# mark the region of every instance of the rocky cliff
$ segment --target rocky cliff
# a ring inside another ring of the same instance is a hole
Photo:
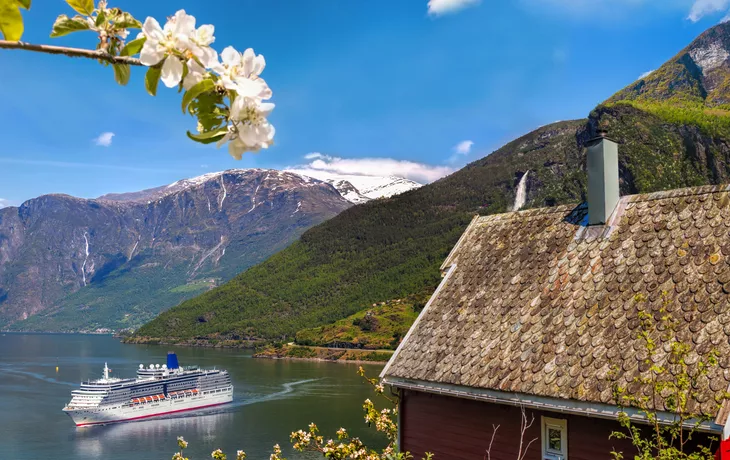
[[[35,330],[88,330],[136,326],[183,300],[217,285],[290,244],[306,229],[339,213],[351,205],[330,184],[295,174],[269,170],[252,169],[215,173],[136,193],[111,195],[89,200],[63,195],[49,195],[30,200],[20,206],[0,209],[0,325],[6,329]]]

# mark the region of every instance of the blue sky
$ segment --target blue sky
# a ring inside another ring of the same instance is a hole
[[[316,151],[320,167],[350,173],[398,173],[424,183],[483,156],[506,142],[541,125],[560,120],[585,117],[594,106],[642,74],[662,64],[704,30],[719,22],[730,9],[730,0],[431,0],[357,0],[257,0],[212,2],[120,0],[109,4],[132,12],[140,21],[150,15],[161,21],[182,7],[199,22],[216,25],[214,46],[219,52],[229,44],[240,50],[251,47],[266,57],[267,67],[262,75],[274,92],[276,109],[269,119],[277,127],[276,146],[235,162],[225,150],[188,141],[184,131],[195,128],[193,119],[180,113],[178,92],[161,87],[156,98],[145,94],[141,69],[135,68],[128,87],[117,86],[109,69],[91,61],[0,49],[0,205],[16,204],[45,193],[62,193],[91,198],[105,193],[138,190],[213,171],[251,167],[282,168],[308,164]],[[26,26],[24,41],[93,48],[95,36],[88,32],[51,40],[48,35],[56,15],[73,13],[62,0],[36,1],[24,15]]]

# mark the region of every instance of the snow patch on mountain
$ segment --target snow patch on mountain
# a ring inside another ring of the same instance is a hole
[[[311,169],[291,169],[287,171],[305,176],[310,176],[316,179],[328,182],[336,188],[344,198],[353,203],[358,204],[372,199],[387,198],[421,187],[422,184],[405,178],[394,176],[343,175],[329,172]]]
[[[368,177],[366,181],[361,179],[362,184],[357,186],[359,191],[364,195],[372,199],[391,197],[421,187],[421,184],[411,180],[400,177],[392,176],[378,178]]]
[[[351,202],[357,204],[369,201],[371,199],[364,195],[348,181],[340,179],[329,179],[325,181],[329,183],[340,193],[342,197]]]

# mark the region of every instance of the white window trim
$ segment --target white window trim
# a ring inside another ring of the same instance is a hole
[[[567,419],[559,419],[541,416],[541,435],[542,457],[544,459],[552,460],[556,459],[567,460],[568,456],[568,440]],[[562,451],[559,453],[553,452],[549,452],[547,446],[548,439],[547,436],[547,428],[548,426],[560,428],[561,432],[561,443]]]

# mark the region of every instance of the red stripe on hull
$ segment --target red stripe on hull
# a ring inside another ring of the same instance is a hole
[[[230,403],[230,402],[219,403],[178,410],[154,414],[147,415],[125,419],[80,424],[76,424],[76,427],[82,427],[95,425],[99,425],[124,422],[137,420],[171,414],[213,407],[222,405]]]

